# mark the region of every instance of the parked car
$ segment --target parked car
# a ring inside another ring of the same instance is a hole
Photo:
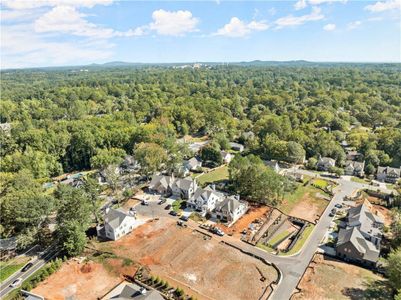
[[[180,220],[185,221],[185,222],[189,220],[189,217],[184,215],[180,217]]]
[[[224,232],[220,229],[216,227],[212,227],[210,230],[211,232],[220,236],[224,236]]]
[[[165,197],[164,199],[163,197],[158,203],[158,205],[161,205],[165,203],[166,201]]]
[[[172,205],[170,204],[168,204],[165,208],[165,210],[167,210],[171,209]]]
[[[187,227],[187,223],[186,225],[183,221],[178,220],[180,221],[177,221],[177,225],[183,227]]]
[[[33,266],[33,263],[29,263],[27,264],[22,268],[21,272],[25,272]]]
[[[179,214],[175,211],[173,210],[168,213],[173,216],[177,216]]]
[[[331,213],[336,214],[337,213],[337,209],[335,208],[334,207],[331,211]]]
[[[340,209],[341,208],[343,207],[342,204],[336,204],[335,207]]]
[[[21,285],[22,281],[22,278],[19,278],[17,279],[10,284],[10,287],[19,287],[17,286]]]
[[[149,202],[146,200],[142,200],[142,203],[140,204],[147,206],[149,205]]]

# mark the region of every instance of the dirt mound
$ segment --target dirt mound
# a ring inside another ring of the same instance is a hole
[[[92,271],[92,267],[90,263],[87,263],[83,265],[80,270],[81,270],[82,273],[90,273]]]

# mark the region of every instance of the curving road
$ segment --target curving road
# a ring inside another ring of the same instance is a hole
[[[298,253],[291,256],[277,256],[261,249],[248,244],[226,235],[222,237],[215,235],[213,237],[231,244],[243,250],[263,258],[277,266],[281,273],[281,280],[275,288],[269,298],[275,300],[283,300],[290,299],[292,295],[326,233],[332,221],[333,217],[329,217],[329,212],[333,209],[336,204],[344,203],[343,197],[353,195],[356,190],[363,189],[380,190],[387,193],[392,192],[386,188],[380,187],[376,187],[347,180],[343,178],[337,179],[329,178],[339,184],[334,190],[334,196],[329,203],[308,239],[305,243],[303,247]],[[164,210],[164,205],[158,205],[154,202],[150,202],[149,206],[138,205],[136,208],[139,216],[145,216],[151,218],[154,216],[169,216],[168,211]],[[297,170],[297,172],[314,177],[328,178],[312,172],[304,170]],[[188,225],[199,230],[197,223],[189,220]]]

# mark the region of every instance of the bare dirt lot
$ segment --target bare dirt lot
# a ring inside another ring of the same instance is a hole
[[[291,216],[297,217],[308,221],[314,223],[317,218],[318,220],[329,202],[318,195],[323,194],[323,192],[311,186],[307,186],[305,187],[300,185],[294,192],[286,196],[284,200],[279,207],[283,212]]]
[[[94,262],[82,263],[81,264],[72,260],[64,263],[61,269],[52,275],[32,291],[35,293],[43,296],[47,299],[55,300],[74,299],[91,300],[104,295],[117,284],[121,281],[121,278],[113,273],[107,270],[103,264]]]
[[[268,285],[275,280],[277,275],[275,269],[250,256],[246,255],[235,249],[219,243],[213,239],[209,240],[202,234],[187,228],[179,228],[172,219],[162,218],[160,220],[142,225],[129,235],[118,241],[96,244],[100,248],[113,252],[120,257],[127,257],[149,267],[151,273],[165,279],[172,285],[184,288],[188,294],[192,294],[199,299],[259,299]],[[257,268],[261,271],[266,278],[265,282],[260,281],[260,274]]]
[[[241,233],[244,229],[248,229],[249,225],[256,219],[260,218],[268,212],[271,208],[264,206],[256,207],[258,206],[251,206],[246,214],[244,215],[238,220],[230,227],[225,226],[221,224],[216,225],[226,233],[231,234],[236,237],[240,238],[241,237]]]
[[[317,254],[314,258],[302,279],[299,286],[301,293],[293,295],[292,300],[306,299],[310,300],[319,299],[362,299],[365,294],[366,286],[367,283],[375,280],[382,280],[383,278],[366,269],[337,260]]]

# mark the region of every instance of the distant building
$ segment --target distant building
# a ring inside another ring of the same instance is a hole
[[[330,168],[335,166],[335,160],[329,157],[320,157],[317,163],[317,169],[320,171],[328,171]]]
[[[351,160],[347,161],[346,160],[345,169],[345,175],[361,177],[364,177],[364,172],[365,162],[349,161]]]
[[[269,167],[275,171],[277,173],[279,173],[280,169],[278,162],[273,160],[267,160],[263,161],[265,165]]]
[[[16,237],[10,237],[12,238],[0,239],[0,261],[3,261],[13,257],[16,255],[16,248],[17,244],[16,241]]]
[[[173,176],[154,175],[149,185],[149,190],[152,192],[160,194],[166,196],[168,196],[172,194],[172,186],[175,180],[174,176]]]
[[[221,155],[222,159],[225,164],[229,164],[234,157],[234,154],[224,151],[221,151]]]
[[[358,152],[354,150],[350,150],[346,152],[346,159],[349,160],[354,161],[358,161],[362,159],[363,159],[363,154]]]
[[[184,167],[189,170],[192,171],[199,171],[201,169],[202,165],[202,161],[199,159],[195,157],[192,158],[184,162]]]
[[[355,207],[349,209],[346,218],[346,225],[339,232],[336,248],[336,252],[338,256],[346,260],[353,261],[370,266],[375,266],[378,260],[380,253],[380,245],[382,237],[383,222],[382,218],[371,211],[371,205],[368,201],[364,201],[363,203]]]
[[[392,183],[396,183],[400,178],[401,172],[401,168],[384,167],[380,167],[379,165],[377,172],[377,180],[379,181]]]
[[[135,217],[125,212],[120,209],[114,209],[110,208],[106,210],[104,226],[98,226],[97,231],[99,237],[107,238],[111,240],[117,240],[132,231],[138,224]]]
[[[196,180],[190,177],[184,178],[175,178],[174,175],[170,176],[154,175],[149,186],[149,191],[157,193],[165,196],[169,196],[172,194],[177,197],[179,197],[183,199],[187,199],[191,198],[198,186]]]
[[[235,151],[241,152],[244,151],[244,145],[238,143],[232,142],[230,142],[230,148]]]

